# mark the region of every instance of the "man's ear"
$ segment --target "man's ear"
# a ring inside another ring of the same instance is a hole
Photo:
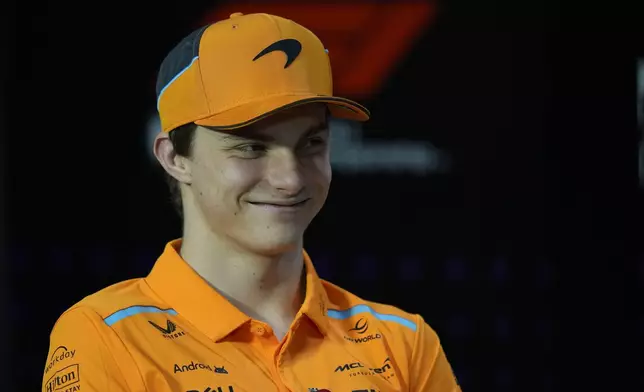
[[[173,145],[166,132],[160,132],[155,139],[153,149],[154,154],[157,159],[166,172],[178,181],[182,183],[190,184],[192,179],[190,167],[188,158],[177,155]]]

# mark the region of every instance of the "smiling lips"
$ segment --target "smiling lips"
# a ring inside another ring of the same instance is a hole
[[[270,209],[283,210],[295,210],[305,205],[310,199],[303,199],[305,200],[282,201],[260,202],[248,202],[250,204],[264,208]]]

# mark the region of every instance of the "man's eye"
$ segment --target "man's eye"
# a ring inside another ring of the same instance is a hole
[[[326,142],[324,138],[319,137],[316,137],[308,139],[307,145],[311,147],[322,145],[324,145]]]
[[[242,152],[249,153],[257,153],[266,151],[266,147],[264,145],[260,144],[245,144],[247,145],[243,145],[236,147],[237,150]]]
[[[326,145],[328,142],[326,138],[322,137],[311,137],[306,140],[305,144],[301,147],[307,151],[314,152],[321,151],[325,149]]]

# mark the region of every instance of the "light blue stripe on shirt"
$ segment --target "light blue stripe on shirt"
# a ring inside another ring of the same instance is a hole
[[[382,314],[377,312],[368,305],[358,305],[351,308],[344,310],[334,310],[330,309],[327,311],[327,315],[332,318],[342,320],[353,316],[362,313],[370,313],[376,318],[383,321],[388,321],[397,323],[409,328],[415,332],[417,328],[415,323],[411,321],[398,316],[387,314]]]
[[[146,313],[164,313],[175,316],[178,313],[173,309],[161,309],[157,307],[151,306],[133,306],[120,310],[116,312],[104,319],[105,323],[109,326],[111,326],[117,322],[126,318],[137,314]]]

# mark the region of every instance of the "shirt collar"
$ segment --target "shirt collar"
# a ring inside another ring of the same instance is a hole
[[[315,324],[321,333],[326,336],[329,329],[329,322],[327,316],[327,312],[329,300],[325,289],[319,277],[307,252],[303,250],[303,255],[306,278],[306,294],[301,308],[301,312],[311,319]]]
[[[146,279],[147,283],[156,294],[182,316],[212,340],[219,341],[251,319],[233,305],[213,288],[190,267],[180,256],[181,238],[168,243]],[[322,334],[326,336],[328,329],[328,320],[326,316],[328,297],[320,279],[315,270],[308,254],[304,250],[303,254],[305,270],[306,288],[306,295],[299,313],[305,315],[312,320]]]

